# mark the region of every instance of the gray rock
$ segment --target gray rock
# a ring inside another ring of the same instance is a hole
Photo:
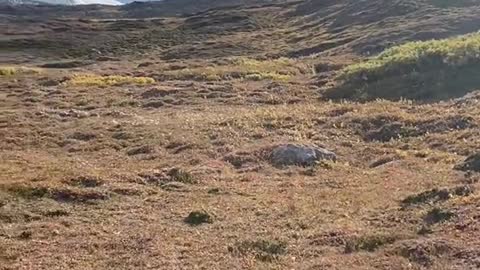
[[[302,145],[290,144],[280,145],[273,149],[270,157],[270,161],[276,166],[286,166],[290,165],[309,166],[315,165],[316,161],[326,160],[330,160],[335,161],[337,158],[336,154],[328,150],[322,148]]]

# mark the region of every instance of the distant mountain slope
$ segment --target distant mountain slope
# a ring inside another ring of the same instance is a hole
[[[223,7],[242,5],[266,4],[280,2],[288,2],[289,0],[220,0],[198,0],[194,1],[190,0],[0,0],[0,4],[17,5],[36,5],[41,4],[64,5],[72,6],[73,5],[87,5],[91,4],[112,5],[117,5],[132,4],[136,14],[140,16],[148,16],[152,15],[159,16],[167,16],[173,14],[192,13],[202,11],[210,8]],[[126,9],[133,9],[130,7]]]

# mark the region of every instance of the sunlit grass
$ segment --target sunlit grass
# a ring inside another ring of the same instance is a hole
[[[122,76],[116,75],[104,76],[89,74],[87,75],[77,75],[70,79],[65,84],[69,86],[87,86],[106,87],[110,86],[133,85],[146,85],[155,83],[155,79],[148,77],[142,77]]]
[[[41,72],[37,69],[28,68],[22,67],[4,66],[0,66],[0,76],[12,76],[22,74],[35,74]]]

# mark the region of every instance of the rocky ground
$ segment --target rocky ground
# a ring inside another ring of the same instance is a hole
[[[480,121],[479,94],[475,91],[462,98],[435,102],[378,100],[364,103],[349,100],[333,102],[322,98],[322,88],[340,68],[398,42],[474,32],[478,26],[478,3],[464,0],[462,6],[443,6],[440,1],[354,1],[311,1],[253,1],[236,8],[222,7],[186,16],[167,14],[141,19],[126,19],[130,9],[107,8],[106,14],[127,14],[114,20],[105,16],[65,7],[65,16],[43,17],[25,7],[0,9],[0,60],[15,70],[0,77],[0,269],[480,269],[480,197],[478,190]]]

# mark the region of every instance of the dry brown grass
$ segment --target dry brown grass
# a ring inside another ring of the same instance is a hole
[[[471,129],[449,130],[420,137],[401,138],[386,142],[364,141],[356,122],[361,121],[374,122],[377,116],[405,121],[429,121],[447,110],[453,115],[459,113],[449,104],[417,105],[407,102],[376,101],[368,104],[304,101],[299,104],[273,105],[253,107],[246,103],[236,106],[223,105],[219,97],[217,106],[170,106],[153,112],[140,107],[100,106],[88,112],[89,116],[63,113],[39,109],[25,120],[30,126],[28,130],[20,128],[9,129],[8,140],[2,141],[2,177],[2,207],[0,211],[1,222],[11,225],[6,232],[16,238],[2,241],[17,249],[6,248],[4,262],[21,269],[32,256],[42,255],[37,261],[46,267],[66,265],[68,238],[94,247],[88,249],[80,247],[77,251],[86,256],[93,250],[96,254],[85,260],[69,260],[78,269],[93,265],[97,268],[121,267],[127,262],[135,268],[143,268],[147,263],[153,267],[177,267],[164,258],[177,254],[179,241],[188,251],[180,265],[189,267],[198,264],[212,268],[281,268],[305,265],[308,255],[321,252],[326,260],[344,270],[358,266],[367,267],[373,264],[407,265],[411,262],[399,255],[391,256],[389,249],[399,250],[405,238],[399,234],[415,238],[429,209],[422,207],[404,212],[397,210],[403,198],[438,186],[449,187],[462,179],[450,168],[461,159],[455,152],[470,148],[476,141],[447,140],[476,131]],[[279,142],[317,143],[335,151],[341,157],[337,163],[321,165],[315,168],[274,168],[257,153]],[[48,102],[63,102],[66,111],[75,108],[83,90],[73,88],[65,95],[52,96]],[[100,87],[93,100],[100,104],[112,98],[124,99],[130,96],[129,92]],[[212,217],[208,222],[194,228],[183,221],[193,211],[204,211]],[[451,210],[450,204],[467,209],[476,202],[475,197],[454,198],[437,206]],[[180,168],[194,177],[194,182],[164,176],[161,169]],[[12,96],[3,103],[3,109],[17,103],[14,113],[17,117],[30,107],[17,97]],[[188,96],[194,101],[196,92],[187,86],[170,94],[172,99]],[[227,154],[241,155],[248,157],[236,167],[224,159]],[[376,167],[369,166],[385,155],[394,159]],[[444,150],[425,144],[431,140],[443,140]],[[447,226],[453,220],[432,225],[434,239],[443,235],[434,231],[437,226]],[[129,150],[148,146],[149,151],[129,156]],[[60,244],[45,248],[42,243],[53,239]],[[468,114],[478,123],[477,110],[472,107]],[[18,261],[19,250],[29,250],[22,261]],[[242,90],[249,86],[240,80],[235,87]],[[344,255],[352,244],[354,248],[352,255]],[[164,88],[173,88],[173,83],[164,82]],[[128,257],[117,256],[118,252],[126,252]],[[139,226],[149,233],[138,233]],[[377,241],[375,237],[380,231],[382,238]],[[141,99],[141,93],[137,93],[134,99]],[[99,230],[99,221],[106,225]],[[411,222],[399,224],[398,219]]]
[[[238,16],[226,16],[226,10],[208,11],[216,19],[204,24],[201,17],[194,20],[196,30],[181,32],[186,19],[115,21],[55,20],[52,25],[63,23],[86,34],[92,28],[91,44],[115,56],[75,70],[51,70],[41,76],[12,76],[11,80],[0,80],[0,259],[0,269],[374,269],[437,269],[443,268],[476,269],[479,246],[478,238],[479,174],[454,171],[454,166],[476,151],[480,143],[478,94],[461,100],[422,104],[411,101],[329,102],[319,100],[319,88],[311,79],[310,67],[317,61],[328,64],[316,66],[317,75],[328,82],[336,68],[354,60],[352,54],[366,38],[340,44],[342,40],[354,38],[375,26],[374,36],[398,29],[380,29],[374,24],[361,24],[366,30],[341,26],[351,19],[356,23],[364,16],[342,16],[337,22],[338,28],[322,24],[323,13],[336,14],[355,2],[340,2],[310,16],[302,17],[304,9],[292,10],[310,1],[290,5],[268,6],[236,11]],[[338,154],[338,162],[321,162],[315,166],[277,168],[270,163],[269,155],[273,145],[295,143],[321,146]],[[466,185],[474,191],[466,195],[428,195],[431,190],[452,190]],[[56,33],[42,33],[42,42],[64,38],[77,43],[77,32],[63,36],[56,27]],[[301,59],[277,58],[303,49],[323,56]],[[121,77],[93,75],[76,78],[74,72],[86,74],[129,74]],[[404,204],[406,198],[424,198],[428,199],[414,204]],[[296,21],[286,22],[288,12],[297,12]],[[53,47],[49,46],[41,56],[47,58]],[[203,72],[214,76],[214,80],[204,79]],[[138,61],[154,63],[138,68]],[[174,37],[163,28],[176,29]],[[58,51],[55,57],[44,62],[58,62]],[[442,24],[450,17],[441,15]],[[420,27],[415,19],[412,28]]]

